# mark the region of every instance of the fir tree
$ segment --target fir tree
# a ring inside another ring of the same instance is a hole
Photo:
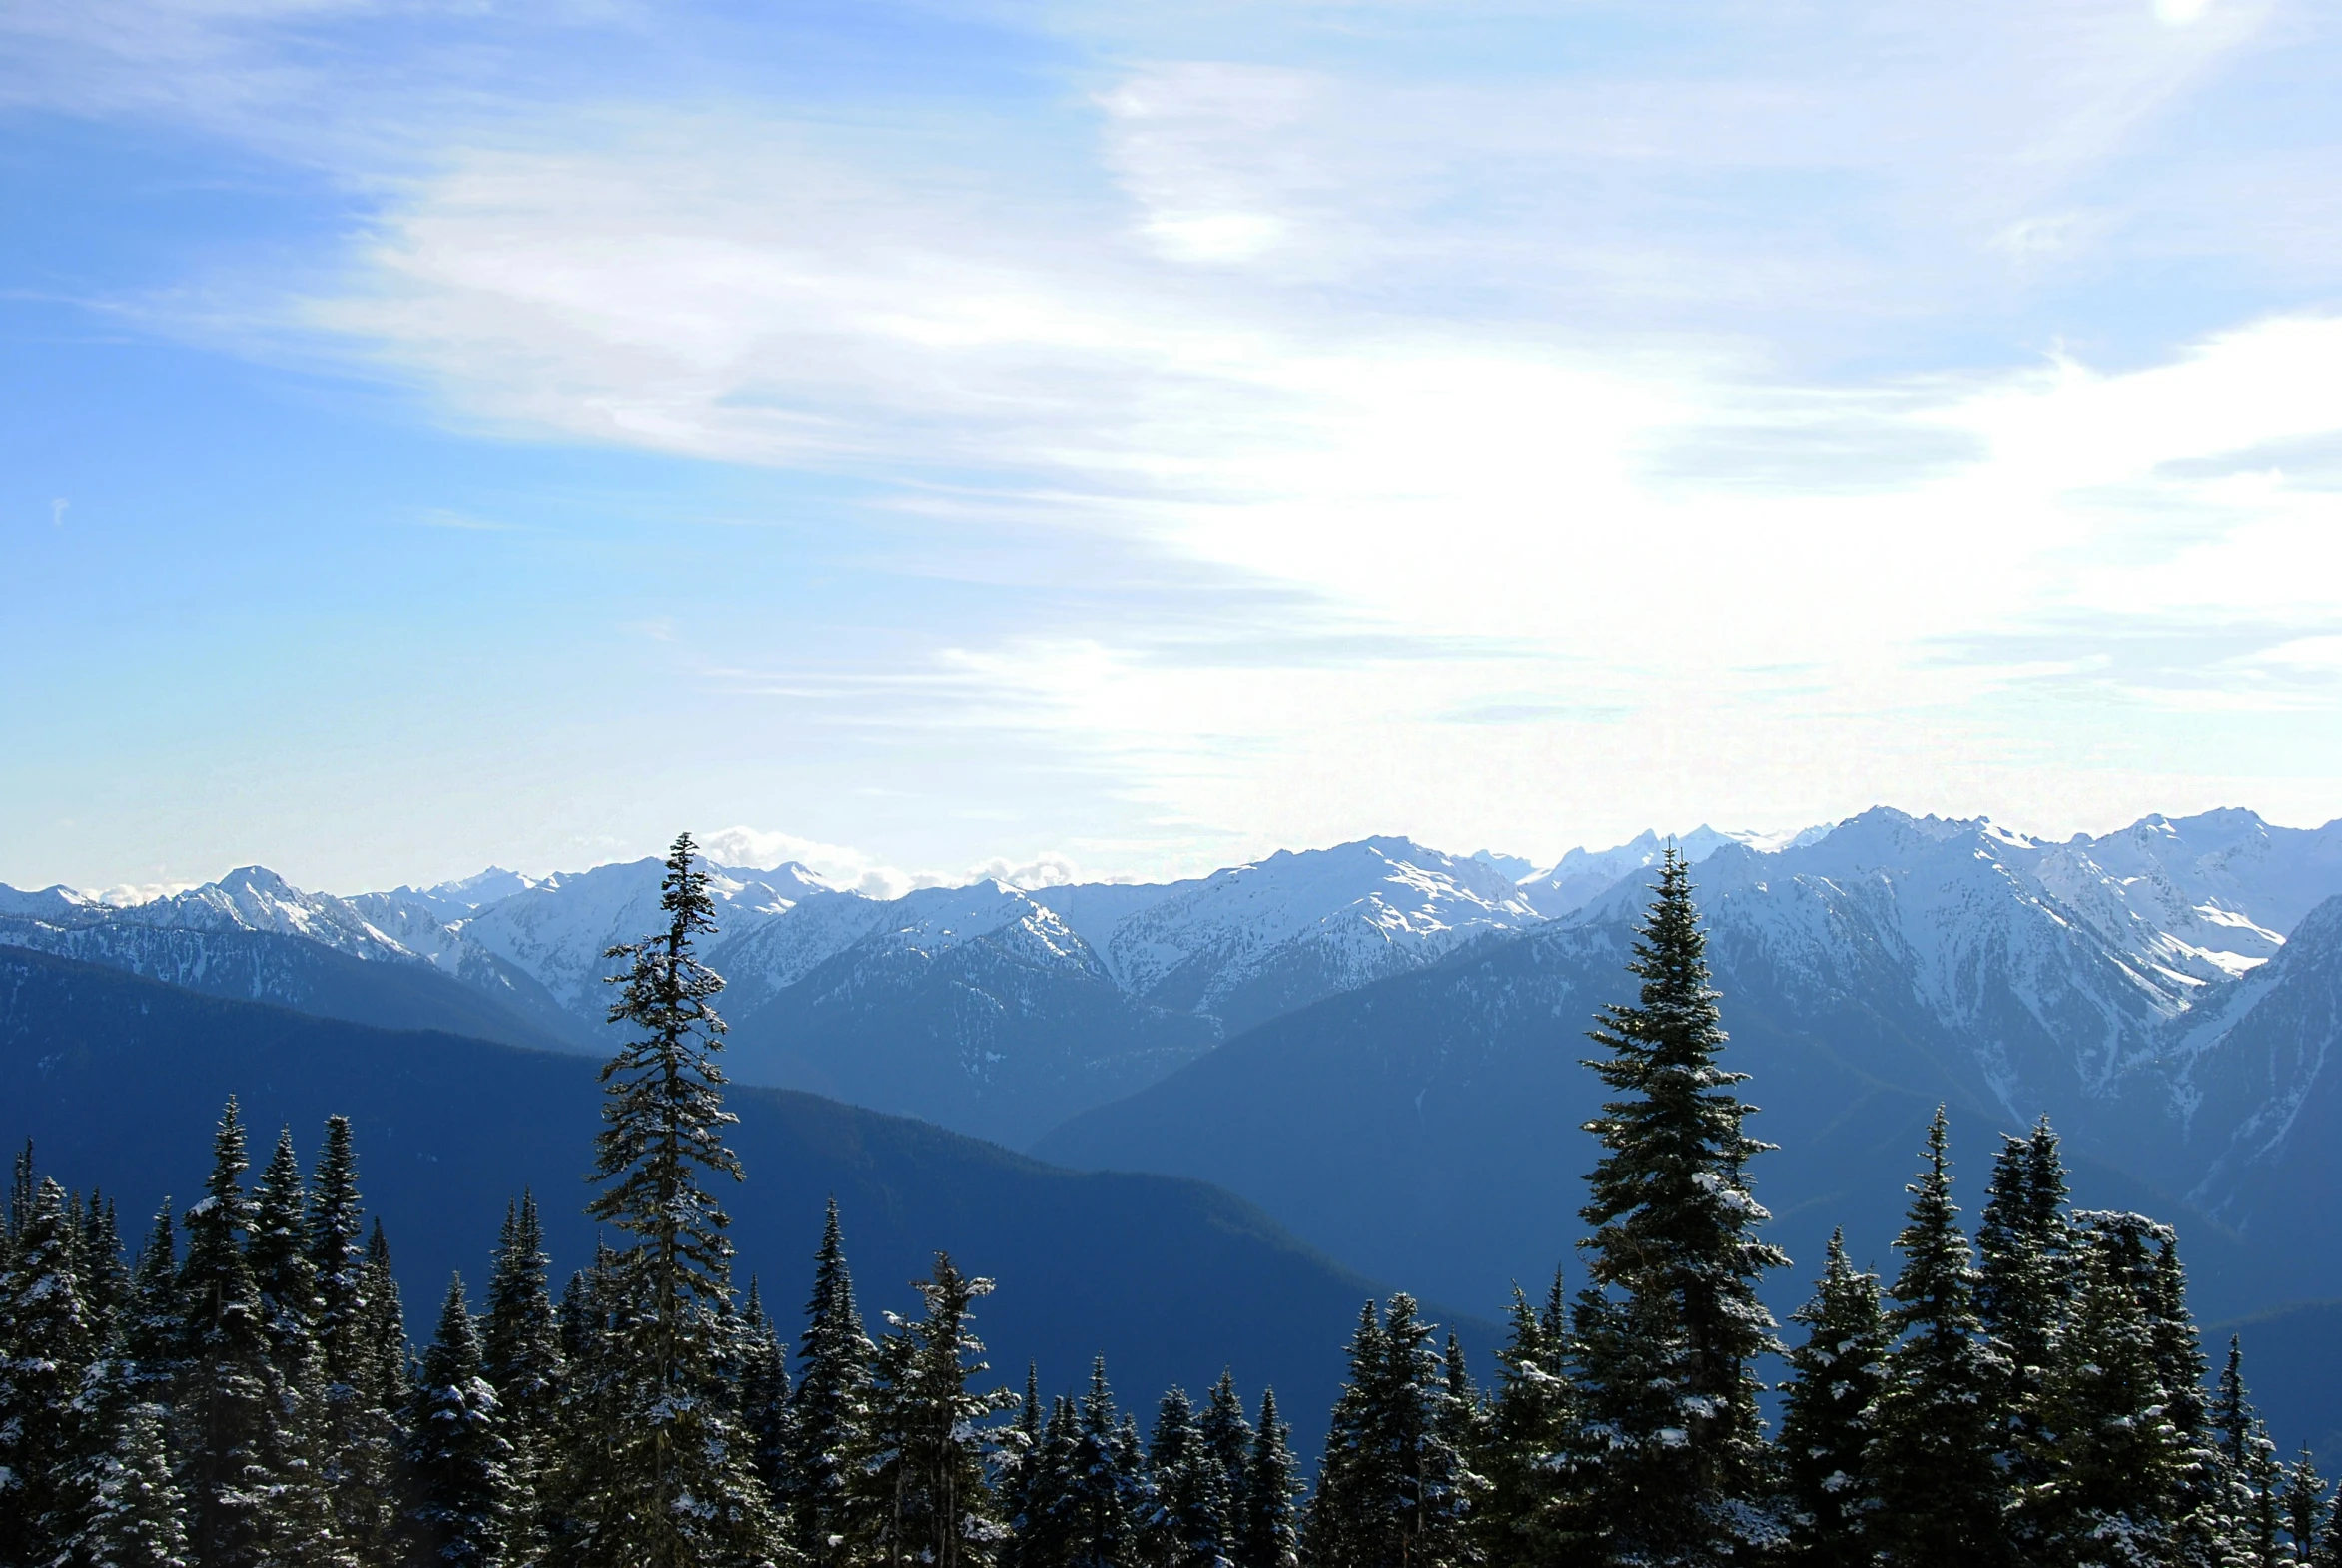
[[[1611,1556],[1655,1561],[1703,1559],[1770,1539],[1771,1532],[1745,1505],[1761,1488],[1764,1454],[1753,1362],[1778,1346],[1756,1282],[1788,1259],[1757,1235],[1768,1215],[1750,1193],[1745,1165],[1768,1147],[1743,1133],[1751,1108],[1732,1092],[1747,1076],[1718,1067],[1725,1040],[1685,861],[1670,847],[1629,969],[1643,981],[1638,1004],[1606,1008],[1591,1038],[1609,1054],[1589,1063],[1616,1096],[1587,1127],[1606,1151],[1589,1178],[1590,1286],[1581,1332],[1591,1412],[1605,1429],[1595,1464],[1593,1509]]]
[[[307,1255],[315,1301],[314,1330],[324,1381],[320,1445],[323,1474],[339,1535],[363,1568],[393,1568],[404,1552],[397,1487],[405,1442],[399,1425],[405,1401],[403,1319],[379,1222],[371,1246],[368,1241],[350,1121],[338,1115],[327,1120],[325,1141],[308,1186]]]
[[[182,1373],[176,1397],[181,1486],[186,1498],[191,1549],[201,1568],[244,1568],[267,1561],[284,1388],[273,1361],[260,1297],[241,1244],[252,1214],[239,1180],[247,1166],[245,1139],[235,1100],[231,1100],[219,1126],[206,1196],[184,1216],[190,1244],[179,1276],[184,1338]]]
[[[407,1470],[412,1501],[408,1515],[411,1538],[423,1562],[450,1568],[502,1568],[513,1527],[510,1467],[513,1449],[503,1436],[497,1398],[485,1376],[483,1347],[458,1275],[450,1283],[433,1339],[421,1358],[408,1430]]]
[[[195,1568],[196,1560],[190,1543],[184,1500],[166,1450],[166,1412],[162,1404],[126,1398],[93,1475],[88,1513],[71,1547],[71,1560],[81,1568]]]
[[[1316,1502],[1309,1515],[1305,1550],[1312,1559],[1360,1568],[1431,1568],[1474,1560],[1467,1527],[1472,1500],[1482,1483],[1450,1439],[1454,1426],[1445,1366],[1430,1346],[1432,1328],[1418,1319],[1412,1298],[1400,1292],[1379,1322],[1369,1301],[1350,1345],[1350,1375],[1334,1410]]]
[[[1003,1439],[994,1488],[1001,1520],[1008,1533],[1000,1558],[1002,1568],[1039,1568],[1048,1560],[1040,1556],[1034,1504],[1039,1494],[1037,1484],[1043,1463],[1046,1422],[1039,1395],[1037,1363],[1029,1362],[1025,1389],[1016,1420]]]
[[[1254,1435],[1229,1369],[1224,1369],[1211,1388],[1198,1421],[1205,1448],[1215,1465],[1225,1513],[1222,1521],[1224,1552],[1233,1558],[1245,1496],[1247,1468]]]
[[[74,1406],[86,1368],[94,1357],[100,1330],[84,1297],[79,1268],[79,1221],[66,1192],[54,1178],[41,1178],[10,1215],[15,1230],[8,1269],[0,1279],[0,1562],[31,1564],[45,1558],[65,1521],[65,1503],[75,1435]],[[31,1180],[29,1170],[20,1166],[19,1188]]]
[[[1869,1560],[1862,1541],[1874,1404],[1881,1389],[1888,1339],[1876,1275],[1854,1269],[1847,1256],[1842,1231],[1832,1234],[1816,1296],[1793,1317],[1808,1329],[1804,1342],[1787,1354],[1793,1377],[1785,1384],[1780,1445],[1793,1518],[1793,1537],[1807,1562],[1851,1567]]]
[[[316,1268],[309,1254],[307,1192],[289,1129],[284,1130],[253,1193],[246,1256],[259,1298],[260,1322],[277,1376],[279,1406],[269,1464],[275,1482],[268,1519],[270,1557],[278,1561],[327,1568],[356,1559],[341,1541],[333,1494],[337,1446],[326,1362],[315,1331],[320,1310]]]
[[[763,1307],[757,1282],[752,1278],[739,1329],[741,1348],[738,1394],[739,1417],[749,1441],[753,1468],[768,1497],[786,1497],[790,1445],[790,1391],[786,1350]]]
[[[2167,1417],[2168,1398],[2157,1368],[2151,1317],[2153,1262],[2145,1243],[2149,1227],[2127,1215],[2097,1215],[2091,1223],[2071,1309],[2052,1337],[2029,1426],[2026,1474],[2042,1477],[2019,1491],[2016,1514],[2028,1555],[2052,1561],[2141,1568],[2169,1563],[2173,1554],[2176,1481],[2182,1449],[2178,1432]]]
[[[513,1520],[507,1542],[507,1558],[519,1568],[541,1562],[549,1539],[538,1496],[558,1458],[559,1414],[564,1361],[555,1309],[550,1296],[542,1230],[533,1196],[525,1191],[517,1205],[508,1205],[488,1290],[483,1330],[482,1373],[496,1393],[502,1433],[511,1447],[510,1480]]]
[[[1542,1312],[1535,1308],[1515,1283],[1506,1344],[1497,1353],[1497,1381],[1479,1443],[1476,1467],[1487,1479],[1487,1494],[1474,1516],[1473,1531],[1482,1556],[1494,1563],[1534,1565],[1564,1562],[1574,1548],[1564,1494],[1577,1436],[1577,1402],[1571,1377],[1572,1350],[1561,1270],[1557,1271]]]
[[[835,1197],[828,1203],[805,1330],[799,1344],[799,1375],[792,1395],[786,1509],[798,1546],[817,1565],[831,1564],[846,1542],[849,1457],[861,1446],[866,1424],[871,1363],[875,1352],[856,1306],[850,1272],[844,1254]]]
[[[2326,1485],[2315,1469],[2310,1451],[2305,1444],[2296,1461],[2286,1472],[2280,1503],[2293,1561],[2300,1564],[2318,1563],[2325,1533]]]
[[[2054,1133],[2044,1115],[2029,1138],[2004,1137],[1977,1229],[1979,1268],[1976,1296],[1978,1315],[1985,1332],[2003,1348],[2010,1363],[2008,1383],[2001,1395],[2002,1417],[2009,1430],[2004,1442],[2021,1477],[2037,1481],[2044,1478],[2026,1471],[2027,1456],[2040,1450],[2031,1417],[2049,1364],[2051,1339],[2064,1311],[2070,1242],[2064,1214],[2066,1187]]]
[[[851,1504],[857,1534],[873,1559],[890,1564],[920,1562],[936,1568],[989,1568],[1004,1534],[994,1515],[985,1472],[994,1444],[983,1417],[1016,1404],[1008,1389],[978,1394],[968,1384],[988,1368],[973,1329],[973,1304],[993,1290],[993,1281],[964,1275],[939,1251],[930,1279],[915,1282],[925,1309],[916,1320],[889,1315],[890,1331],[880,1343]]]
[[[608,1017],[632,1035],[602,1070],[604,1125],[597,1139],[594,1178],[603,1184],[587,1211],[633,1239],[617,1257],[617,1284],[624,1304],[611,1348],[618,1358],[625,1409],[607,1433],[617,1493],[599,1498],[591,1561],[644,1568],[759,1561],[769,1552],[773,1521],[749,1449],[725,1398],[721,1364],[728,1354],[731,1246],[725,1235],[729,1219],[701,1176],[743,1176],[723,1134],[737,1119],[721,1107],[724,1077],[713,1061],[725,1028],[712,1003],[723,981],[697,959],[697,941],[715,930],[713,898],[688,833],[673,844],[662,885],[663,932],[606,953],[626,965]]]
[[[1297,1568],[1301,1541],[1299,1500],[1305,1490],[1290,1443],[1290,1427],[1278,1417],[1273,1389],[1264,1389],[1245,1474],[1235,1560],[1239,1568]]]
[[[1951,1194],[1945,1114],[1940,1107],[1930,1129],[1926,1170],[1908,1190],[1913,1196],[1907,1224],[1896,1241],[1904,1262],[1890,1294],[1895,1304],[1888,1321],[1897,1341],[1887,1356],[1869,1459],[1875,1509],[1867,1532],[1886,1568],[1954,1568],[2001,1563],[2005,1558],[1996,1412],[2008,1362],[1984,1334],[1975,1308],[1976,1270]]]
[[[2180,1447],[2174,1474],[2174,1562],[2181,1568],[2216,1568],[2225,1562],[2229,1532],[2224,1464],[2210,1422],[2204,1384],[2208,1370],[2195,1323],[2186,1303],[2186,1281],[2173,1236],[2165,1230],[2158,1239],[2153,1273],[2151,1319],[2158,1376],[2166,1395],[2166,1414]]]
[[[1217,1455],[1211,1451],[1188,1396],[1175,1386],[1163,1396],[1148,1446],[1148,1463],[1155,1491],[1149,1559],[1170,1568],[1216,1568],[1227,1560],[1228,1501],[1225,1475]]]

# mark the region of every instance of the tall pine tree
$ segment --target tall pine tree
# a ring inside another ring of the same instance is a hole
[[[1235,1557],[1237,1568],[1296,1568],[1300,1560],[1301,1528],[1299,1501],[1305,1491],[1296,1457],[1290,1447],[1290,1425],[1279,1418],[1273,1389],[1264,1389],[1244,1476]]]
[[[875,1351],[856,1306],[850,1271],[844,1253],[837,1205],[833,1196],[828,1203],[804,1332],[799,1342],[799,1373],[792,1395],[785,1509],[799,1549],[817,1566],[838,1562],[848,1540],[849,1468],[866,1432],[871,1364]]]
[[[611,1484],[585,1503],[595,1520],[584,1568],[681,1568],[762,1561],[772,1550],[773,1521],[748,1443],[726,1399],[722,1367],[731,1351],[729,1220],[702,1176],[742,1177],[739,1162],[723,1139],[736,1118],[722,1108],[723,1075],[714,1062],[725,1028],[712,1003],[724,983],[697,956],[697,942],[715,931],[714,904],[691,838],[683,833],[671,849],[660,891],[666,930],[606,954],[626,965],[608,1018],[631,1036],[602,1070],[604,1126],[597,1140],[594,1178],[603,1184],[587,1211],[633,1239],[615,1260],[621,1308],[613,1336],[623,1408],[600,1435],[613,1465]]]
[[[1887,1355],[1869,1461],[1874,1497],[1867,1532],[1883,1568],[1984,1568],[2007,1560],[1998,1463],[2000,1394],[2007,1377],[2007,1360],[1984,1332],[1976,1310],[1977,1273],[1951,1194],[1946,1117],[1940,1107],[1929,1130],[1926,1168],[1913,1185],[1908,1221],[1896,1241],[1904,1262],[1890,1293],[1889,1325],[1897,1341]]]
[[[1726,1041],[1685,860],[1670,846],[1628,969],[1643,981],[1637,1004],[1607,1007],[1591,1037],[1608,1055],[1588,1063],[1616,1096],[1586,1128],[1605,1150],[1589,1179],[1589,1276],[1578,1329],[1589,1415],[1599,1428],[1590,1502],[1596,1536],[1616,1561],[1702,1561],[1760,1548],[1778,1533],[1750,1505],[1763,1493],[1765,1462],[1754,1362],[1777,1347],[1774,1322],[1758,1296],[1758,1280],[1789,1259],[1757,1234],[1768,1214],[1750,1192],[1746,1163],[1768,1147],[1743,1132],[1752,1109],[1733,1092],[1748,1076],[1718,1066]]]

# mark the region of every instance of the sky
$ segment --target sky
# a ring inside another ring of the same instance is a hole
[[[1550,860],[1651,827],[1797,828],[1885,802],[2058,835],[2231,804],[2304,826],[2342,814],[2342,7],[2277,0],[1482,4],[515,0],[0,0],[0,881],[102,888],[184,884],[254,861],[331,890],[635,857],[688,828],[837,876],[1173,874],[1378,832]]]

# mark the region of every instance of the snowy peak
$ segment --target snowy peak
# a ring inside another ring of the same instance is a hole
[[[539,886],[539,880],[502,868],[492,866],[469,877],[445,881],[421,888],[403,885],[382,896],[407,903],[446,923],[461,920],[483,906]]]
[[[1650,829],[1625,844],[1596,852],[1574,847],[1547,871],[1520,878],[1520,892],[1544,918],[1558,918],[1581,910],[1640,871],[1658,864],[1671,841],[1689,863],[1701,863],[1722,849],[1737,847],[1769,852],[1814,841],[1831,830],[1814,828],[1788,834],[1770,834],[1751,831],[1721,831],[1705,824],[1671,840]]]

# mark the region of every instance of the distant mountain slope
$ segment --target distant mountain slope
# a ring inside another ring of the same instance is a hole
[[[2153,932],[2136,931],[2139,949],[2113,950],[2038,883],[2044,847],[1968,825],[1878,812],[1804,848],[1770,856],[1727,847],[1700,869],[1733,1067],[1754,1074],[1755,1134],[1784,1146],[1754,1165],[1757,1187],[1800,1265],[1810,1265],[1831,1225],[1844,1222],[1860,1256],[1886,1257],[1926,1116],[1940,1100],[1952,1105],[1963,1199],[1972,1214],[1996,1140],[2047,1109],[2065,1132],[2089,1205],[2140,1207],[2180,1223],[2199,1281],[2227,1311],[2295,1296],[2342,1293],[2342,1249],[2311,1256],[2255,1238],[2244,1245],[2182,1200],[2204,1170],[2183,1160],[2161,1042],[2191,999],[2226,986],[2151,966]],[[1372,1271],[1423,1280],[1433,1292],[1486,1310],[1488,1281],[1538,1267],[1577,1236],[1578,1180],[1595,1154],[1579,1126],[1597,1107],[1600,1087],[1579,1064],[1594,1009],[1633,994],[1623,967],[1643,895],[1629,885],[1573,918],[1275,1019],[1132,1098],[1074,1119],[1033,1146],[1042,1157],[1094,1168],[1161,1171],[1214,1180],[1252,1198],[1306,1238]],[[2342,1150],[2341,1109],[2321,1116],[2305,1150]]]
[[[529,1047],[579,1050],[585,1032],[524,975],[497,976],[487,985],[468,985],[423,962],[369,962],[311,940],[271,931],[174,928],[122,923],[68,924],[0,916],[0,948],[28,948],[128,972],[218,998],[269,1002],[311,1014],[393,1029],[435,1029]]]
[[[825,1196],[838,1195],[865,1312],[904,1307],[935,1246],[1002,1282],[978,1318],[1000,1382],[1015,1382],[1036,1357],[1048,1388],[1072,1387],[1103,1349],[1126,1397],[1145,1402],[1172,1381],[1197,1391],[1229,1365],[1249,1394],[1271,1381],[1305,1433],[1321,1432],[1358,1304],[1375,1287],[1310,1251],[1248,1204],[1200,1183],[1163,1177],[1074,1174],[928,1126],[789,1092],[737,1088],[731,1097],[747,1181],[725,1192],[742,1276],[759,1273],[787,1329],[806,1287]],[[589,1062],[432,1033],[393,1033],[209,997],[48,955],[0,948],[0,1139],[34,1138],[42,1166],[77,1186],[101,1185],[122,1204],[133,1235],[162,1195],[198,1193],[219,1104],[237,1093],[262,1155],[280,1124],[291,1124],[308,1162],[328,1113],[353,1116],[367,1199],[388,1225],[411,1315],[425,1311],[455,1267],[478,1285],[507,1195],[531,1184],[542,1200],[558,1268],[576,1267],[593,1243],[580,1207],[600,1099]],[[1465,1321],[1467,1339],[1484,1348],[1488,1326]]]

